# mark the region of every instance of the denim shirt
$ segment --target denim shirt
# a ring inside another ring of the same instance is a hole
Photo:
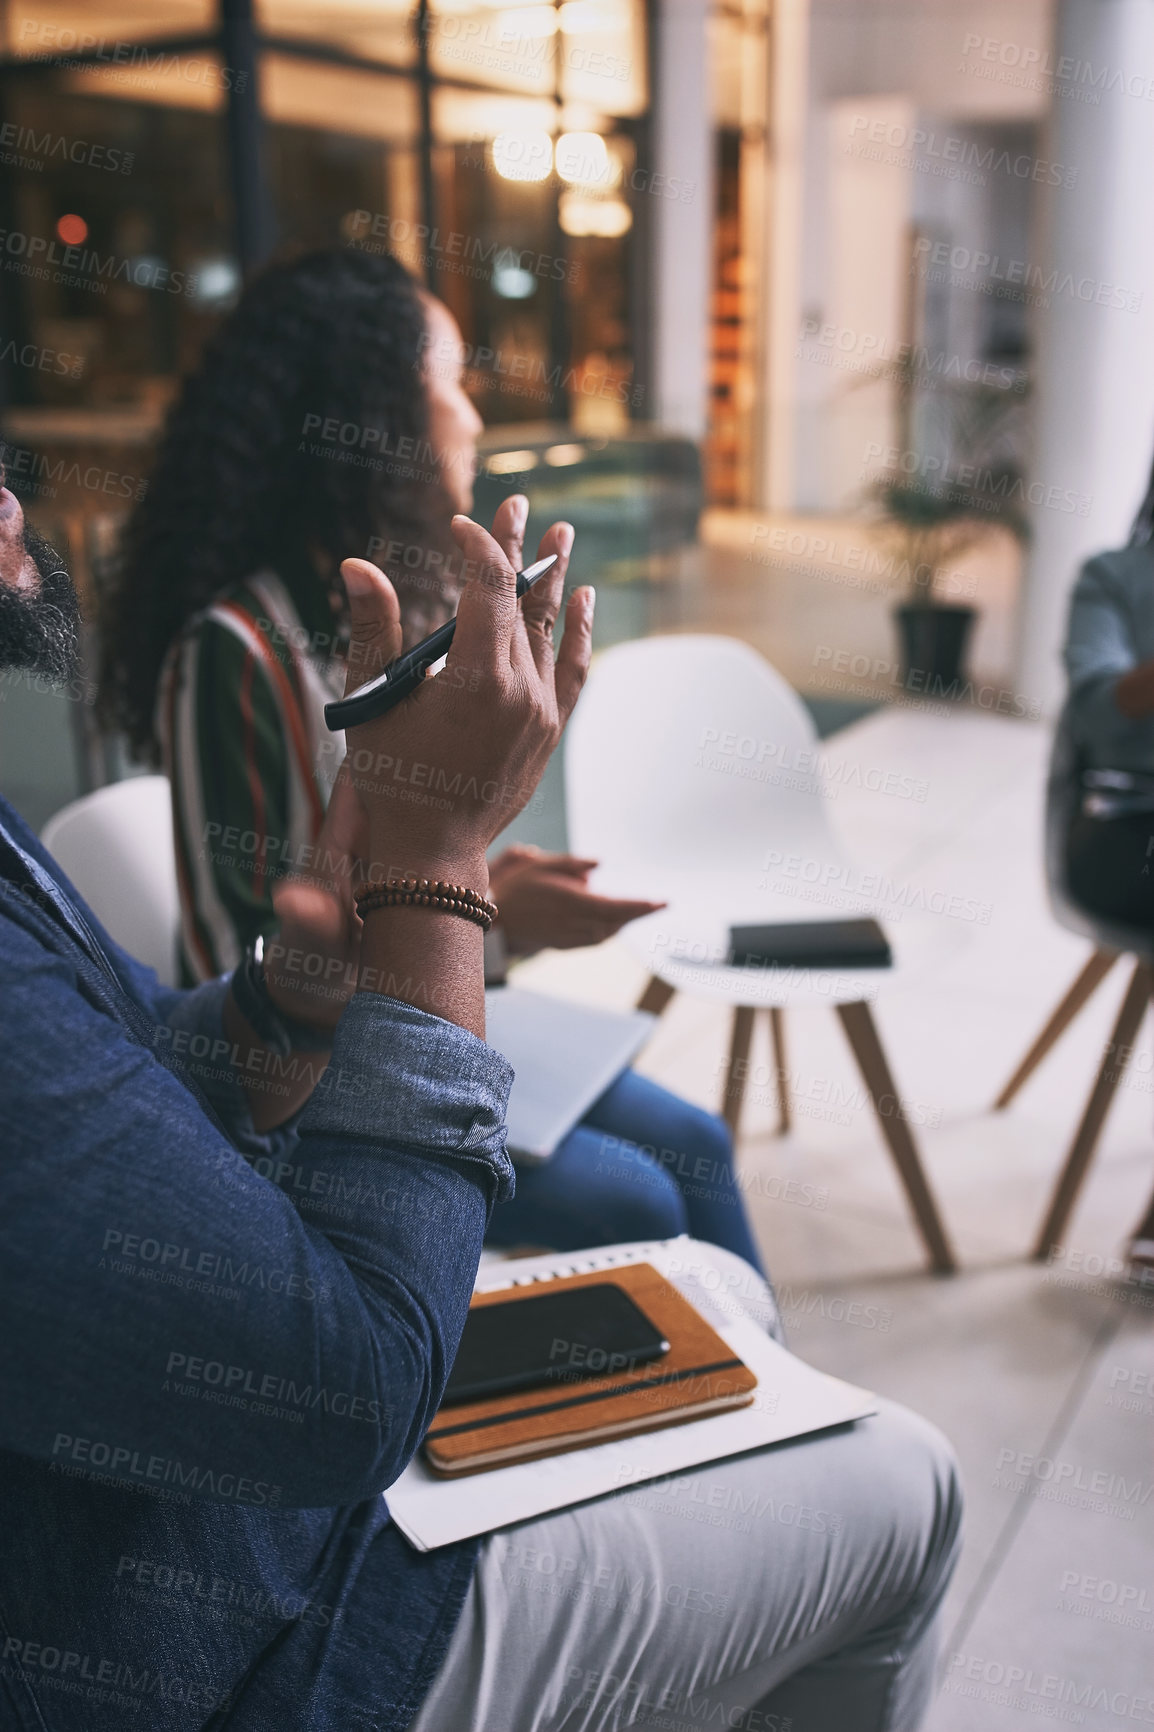
[[[1118,708],[1113,694],[1119,679],[1142,662],[1154,659],[1154,548],[1148,545],[1098,554],[1084,564],[1072,592],[1064,657],[1070,687],[1065,717],[1081,761],[1088,767],[1154,772],[1154,716],[1128,720]]]
[[[501,1056],[463,1029],[379,994],[357,994],[339,1023],[330,1064],[296,1124],[268,1137],[255,1133],[222,1029],[225,982],[173,992],[116,947],[11,808],[0,800],[0,1015],[4,1204],[0,1224],[0,1727],[32,1732],[230,1731],[403,1732],[435,1676],[470,1579],[474,1545],[415,1554],[391,1525],[383,1493],[403,1470],[435,1413],[461,1333],[490,1209],[512,1189],[503,1123],[511,1072]]]

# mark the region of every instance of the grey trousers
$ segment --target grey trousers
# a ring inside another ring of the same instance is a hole
[[[755,1732],[915,1732],[933,1689],[935,1616],[956,1559],[961,1501],[949,1445],[931,1426],[900,1406],[881,1401],[877,1416],[838,1430],[708,1465],[498,1532],[486,1540],[444,1664],[409,1732],[611,1732],[632,1727],[697,1732],[702,1728],[733,1727]],[[776,1331],[769,1292],[748,1267],[709,1246],[708,1262],[744,1272],[724,1295],[727,1312],[740,1303]],[[709,1296],[677,1283],[707,1310]]]

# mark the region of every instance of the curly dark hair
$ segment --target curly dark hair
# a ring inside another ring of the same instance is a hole
[[[393,257],[337,247],[271,266],[253,280],[185,383],[168,417],[146,495],[127,524],[102,615],[101,713],[111,727],[123,730],[141,756],[158,761],[153,711],[165,653],[191,619],[219,594],[261,569],[317,573],[317,583],[340,589],[339,561],[351,554],[367,555],[391,540],[406,548],[396,585],[417,615],[443,616],[451,603],[453,543],[448,528],[452,512],[427,435],[427,400],[421,360],[426,323],[423,290]],[[411,606],[423,590],[426,605]]]

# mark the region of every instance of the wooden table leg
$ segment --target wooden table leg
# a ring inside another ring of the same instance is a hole
[[[947,1238],[908,1123],[905,1119],[881,1041],[867,1001],[837,1005],[837,1010],[875,1109],[879,1126],[888,1145],[936,1273],[947,1274],[956,1272],[956,1262]]]
[[[1120,952],[1098,948],[1093,953],[995,1101],[994,1110],[1001,1110],[1007,1106],[1048,1053],[1118,960]]]
[[[739,1006],[734,1008],[731,1040],[723,1100],[723,1115],[736,1142],[745,1089],[746,1074],[753,1029],[755,1012],[751,1007]]]
[[[769,1013],[772,1051],[775,1070],[779,1119],[776,1134],[787,1134],[791,1128],[791,1097],[787,1064],[784,1011],[780,1006],[770,1006]]]
[[[636,1005],[636,1009],[660,1016],[670,1001],[675,995],[676,989],[654,975],[652,975]]]
[[[1141,1024],[1154,981],[1150,966],[1140,961],[1136,965],[1082,1119],[1074,1138],[1033,1251],[1034,1260],[1046,1261],[1053,1245],[1060,1243],[1099,1139],[1111,1101],[1124,1072],[1129,1053]]]

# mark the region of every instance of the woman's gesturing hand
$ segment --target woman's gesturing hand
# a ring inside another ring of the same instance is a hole
[[[605,897],[590,890],[587,879],[598,862],[517,845],[509,847],[493,862],[490,871],[490,890],[500,909],[499,927],[511,956],[529,955],[542,948],[573,948],[598,944],[615,935],[624,925],[664,908],[664,902]]]
[[[444,669],[393,710],[349,732],[347,764],[367,817],[371,858],[386,863],[390,874],[442,878],[483,890],[487,882],[486,847],[532,795],[584,683],[590,659],[593,591],[581,588],[569,600],[562,643],[554,657],[553,626],[560,608],[573,531],[567,523],[554,524],[540,542],[539,555],[557,554],[555,566],[518,605],[515,586],[528,507],[524,496],[514,496],[499,508],[491,535],[466,517],[455,517],[452,530],[465,559],[465,583],[457,614],[456,632]],[[366,560],[352,559],[341,566],[349,601],[351,636],[348,692],[374,676],[391,660],[396,635],[397,599],[384,573]]]

